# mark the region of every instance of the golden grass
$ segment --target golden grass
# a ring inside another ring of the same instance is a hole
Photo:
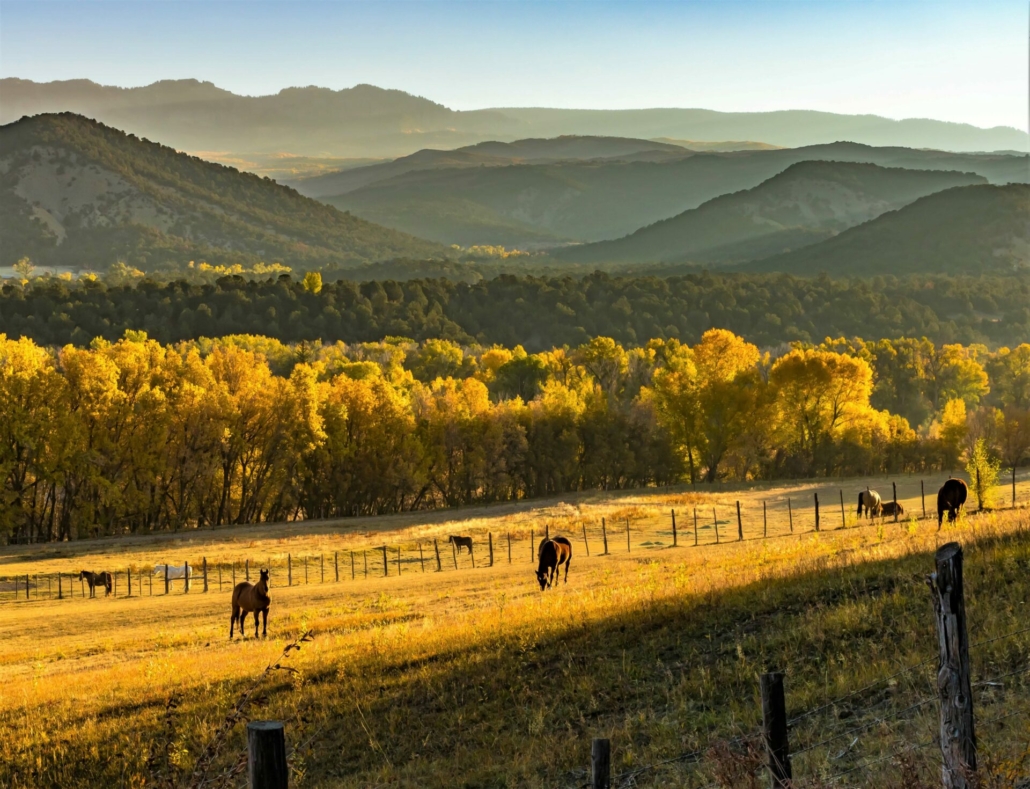
[[[592,735],[612,738],[616,771],[633,770],[757,728],[757,674],[772,668],[786,669],[790,714],[815,707],[935,655],[934,626],[923,578],[932,568],[932,550],[954,538],[966,545],[970,636],[974,643],[1028,626],[1030,539],[1025,511],[967,517],[937,534],[935,520],[875,524],[841,530],[824,511],[822,534],[811,533],[811,487],[769,486],[699,495],[688,491],[635,492],[405,517],[251,527],[161,538],[17,548],[4,555],[4,574],[55,572],[104,563],[127,566],[207,556],[209,563],[341,551],[382,544],[411,546],[453,532],[507,534],[519,540],[511,565],[499,549],[494,567],[435,573],[408,562],[401,577],[349,580],[284,587],[276,570],[268,639],[228,640],[228,591],[168,595],[0,604],[0,711],[0,786],[149,786],[153,772],[170,773],[181,785],[237,697],[289,641],[310,628],[316,635],[290,662],[302,673],[265,680],[251,716],[287,719],[295,786],[387,786],[548,787],[582,785]],[[868,728],[796,757],[795,776],[830,776],[932,735],[936,712],[931,703],[898,720],[876,721],[933,693],[933,665],[883,683],[799,723],[790,733],[795,750],[859,724]],[[984,757],[1018,771],[1030,738],[1028,681],[1025,673],[976,690],[980,744]],[[682,513],[715,505],[735,538],[735,500],[741,499],[747,536],[758,536],[762,499],[778,504],[788,494],[805,503],[792,537],[776,508],[774,539],[692,547],[693,535],[668,549],[669,507]],[[528,535],[546,523],[577,538],[569,585],[541,594],[534,581]],[[1009,673],[1030,665],[1030,634],[974,648],[974,682]],[[704,758],[644,771],[635,786],[702,786],[718,764]],[[611,556],[598,556],[600,520],[632,519],[633,553],[626,554],[624,535],[609,536]],[[873,786],[897,767],[888,760],[848,775],[846,786]],[[237,728],[215,767],[230,770],[244,744]],[[932,776],[933,748],[914,750],[914,770]],[[918,480],[903,480],[898,497],[918,503]],[[819,486],[820,500],[840,506],[837,484]],[[585,557],[578,528],[590,523],[591,557]],[[1022,713],[989,725],[1002,710]],[[172,716],[164,715],[170,697],[178,704]]]

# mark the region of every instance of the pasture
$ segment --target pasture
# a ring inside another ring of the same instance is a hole
[[[1030,770],[1030,638],[1026,605],[1030,594],[1030,521],[1025,508],[964,517],[937,532],[936,518],[921,520],[920,479],[898,478],[898,498],[907,511],[900,520],[862,521],[855,514],[857,492],[869,484],[891,499],[891,481],[870,480],[581,494],[555,500],[332,522],[269,524],[170,535],[5,548],[0,575],[10,578],[92,570],[132,571],[137,582],[156,564],[208,563],[210,589],[205,595],[196,575],[188,595],[180,582],[166,595],[158,578],[131,597],[49,599],[36,584],[27,602],[0,588],[0,775],[3,786],[240,786],[242,725],[222,736],[226,715],[286,720],[295,786],[330,787],[402,786],[547,787],[584,785],[591,736],[611,737],[614,771],[635,786],[701,787],[747,771],[750,737],[760,722],[757,675],[774,667],[786,671],[788,715],[801,716],[790,730],[796,775],[809,783],[839,775],[838,786],[887,786],[907,769],[907,789],[934,778],[936,709],[924,700],[934,692],[936,640],[926,581],[936,546],[955,539],[966,548],[966,587],[981,754],[1003,787]],[[253,581],[260,566],[272,569],[269,637],[229,640],[231,574],[249,561]],[[570,537],[574,550],[569,582],[541,594],[530,556],[544,529]],[[261,674],[289,643],[309,631],[314,636],[282,663],[291,670]],[[448,534],[472,535],[477,552],[453,560]],[[347,557],[340,577],[322,573],[326,557]],[[350,553],[372,560],[371,572],[350,574]],[[924,478],[928,514],[942,478]],[[1021,476],[1016,496],[1026,505],[1030,479]],[[821,502],[821,531],[814,532],[814,494]],[[435,538],[441,547],[443,572],[428,548]],[[671,509],[677,511],[678,547],[672,548]],[[486,566],[488,534],[494,539],[494,565]],[[601,555],[603,517],[610,552]],[[698,509],[698,547],[694,547],[694,508]],[[1009,487],[1001,486],[997,498],[1008,505]],[[737,501],[745,539],[738,542]],[[376,549],[388,545],[386,568]]]

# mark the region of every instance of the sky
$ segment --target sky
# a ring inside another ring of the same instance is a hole
[[[950,1],[752,0],[657,2],[650,0],[551,0],[543,3],[518,0],[405,0],[241,2],[224,0],[79,0],[75,2],[0,0],[0,76],[46,81],[84,77],[105,84],[136,87],[161,79],[198,78],[240,94],[262,95],[290,86],[315,85],[337,89],[364,83],[407,91],[458,109],[513,106],[596,108],[694,107],[728,111],[811,109],[853,114],[872,113],[892,118],[917,117],[1026,130],[1028,122],[1030,8],[1025,0]]]

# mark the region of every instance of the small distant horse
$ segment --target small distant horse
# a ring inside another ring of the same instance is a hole
[[[867,519],[881,514],[883,507],[881,497],[878,493],[867,488],[866,490],[859,493],[857,514],[861,517],[864,508]]]
[[[462,547],[467,548],[470,555],[473,553],[473,539],[469,536],[459,536],[451,535],[448,540],[455,545],[458,553],[460,554]]]
[[[904,508],[900,502],[889,501],[887,502],[883,502],[881,510],[881,515],[884,517],[893,517],[896,513],[899,518],[904,515]]]
[[[91,598],[95,597],[95,588],[102,585],[106,591],[105,597],[112,593],[113,579],[110,572],[104,571],[98,573],[84,570],[82,570],[79,577],[80,581],[85,580],[89,587]]]
[[[267,619],[270,600],[268,593],[269,573],[268,569],[261,569],[259,581],[255,584],[244,581],[234,587],[232,597],[232,614],[229,639],[233,638],[235,625],[238,621],[241,633],[245,637],[244,624],[247,613],[253,612],[255,627],[255,639],[258,635],[259,623],[259,613],[263,621],[263,628],[262,635],[267,637]]]
[[[540,545],[538,552],[539,561],[537,573],[537,579],[542,591],[549,587],[553,586],[553,582],[557,579],[559,569],[561,565],[565,566],[564,581],[567,585],[567,578],[572,556],[572,546],[569,540],[564,537],[559,536],[544,540]]]
[[[948,511],[949,522],[955,520],[958,516],[959,509],[963,506],[967,499],[968,493],[967,485],[963,480],[955,478],[949,478],[939,490],[937,497],[938,527],[940,528],[943,522],[944,511]]]

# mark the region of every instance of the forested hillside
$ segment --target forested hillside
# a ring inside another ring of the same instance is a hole
[[[576,247],[555,254],[561,259],[579,262],[676,262],[723,263],[760,259],[783,251],[805,247],[925,196],[951,187],[987,183],[985,178],[969,173],[882,168],[872,164],[807,161],[796,164],[752,189],[718,197],[694,209],[649,226],[623,238]]]
[[[1030,342],[1030,272],[1006,276],[944,276],[878,277],[868,280],[806,279],[783,275],[693,273],[666,277],[649,276],[523,277],[504,275],[472,283],[439,279],[325,283],[318,291],[286,276],[258,282],[230,276],[204,284],[141,282],[137,285],[39,278],[22,285],[7,279],[0,291],[0,332],[59,346],[70,342],[85,347],[96,335],[114,341],[127,329],[143,330],[166,343],[238,333],[260,333],[288,342],[311,340],[356,342],[403,336],[419,340],[442,338],[464,343],[522,345],[531,350],[582,343],[594,335],[610,336],[632,347],[656,338],[695,342],[711,326],[727,328],[764,348],[794,341],[817,342],[827,336],[863,336],[870,339],[923,335],[937,342],[982,342],[992,345]]]
[[[141,140],[75,114],[30,117],[0,128],[0,232],[5,240],[0,250],[0,265],[9,265],[26,255],[38,264],[104,268],[120,260],[147,270],[167,262],[182,265],[192,259],[213,262],[279,262],[307,267],[348,266],[401,256],[440,256],[444,251],[440,246],[358,219],[268,180],[182,154],[170,148]]]
[[[952,189],[925,197],[897,211],[890,212],[823,242],[742,266],[746,270],[790,273],[809,277],[823,271],[835,276],[903,275],[910,273],[1005,273],[1030,270],[1030,185],[1012,184],[1007,186],[971,186]]]
[[[876,342],[831,340],[818,347],[783,348],[773,357],[725,330],[709,330],[694,347],[658,339],[630,351],[604,337],[531,355],[519,347],[462,347],[444,340],[287,346],[265,337],[241,336],[163,346],[140,333],[57,352],[0,335],[0,532],[22,542],[71,538],[100,525],[107,533],[389,512],[526,498],[594,488],[608,489],[698,480],[862,474],[955,468],[967,440],[985,439],[1016,463],[1030,447],[1030,344],[997,351],[911,339]]]

